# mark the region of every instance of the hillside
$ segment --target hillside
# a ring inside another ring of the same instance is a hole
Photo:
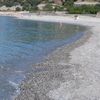
[[[45,2],[53,2],[58,4],[62,4],[66,2],[70,2],[79,1],[79,2],[84,1],[90,1],[88,2],[96,1],[100,1],[100,0],[0,0],[0,6],[4,5],[8,6],[12,6],[18,4],[25,6],[29,5],[27,6],[31,5],[29,6],[34,6],[44,1]]]
[[[5,11],[11,10],[16,11],[14,10],[18,11],[22,10],[29,11],[35,11],[39,10],[48,11],[65,11],[69,13],[73,13],[84,14],[95,14],[100,11],[100,3],[99,6],[97,2],[94,6],[93,4],[91,5],[83,5],[79,4],[78,6],[74,4],[76,3],[73,2],[82,2],[86,1],[93,2],[100,1],[100,0],[0,0],[0,8],[1,12],[3,9],[4,11],[7,10]]]

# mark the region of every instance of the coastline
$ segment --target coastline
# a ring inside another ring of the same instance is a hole
[[[42,63],[34,65],[32,66],[39,70],[39,72],[34,73],[33,74],[34,70],[30,72],[26,79],[22,84],[21,87],[21,93],[14,99],[17,100],[70,100],[68,99],[73,100],[99,100],[100,98],[99,94],[100,92],[100,85],[99,87],[100,82],[99,80],[100,76],[99,72],[100,68],[100,62],[99,64],[100,54],[99,56],[100,50],[99,51],[100,47],[100,28],[99,30],[100,24],[100,18],[91,17],[83,16],[79,15],[79,19],[77,20],[74,19],[74,16],[67,16],[69,17],[63,16],[53,16],[37,15],[27,16],[19,15],[20,14],[12,16],[22,19],[26,19],[40,21],[48,21],[49,18],[49,22],[55,22],[66,23],[83,25],[88,27],[89,26],[90,27],[90,31],[86,32],[84,36],[80,39],[68,46],[68,44],[66,47],[66,45],[60,48],[59,48],[47,57],[46,61]],[[93,34],[90,33],[92,32]]]
[[[57,15],[41,15],[43,14],[38,15],[37,13],[32,13],[21,11],[23,12],[0,12],[0,16],[6,16],[15,17],[19,19],[23,19],[24,21],[24,19],[29,20],[39,21],[50,22],[55,22],[64,23],[75,24],[85,26],[90,26],[88,27],[95,26],[97,24],[99,24],[100,20],[100,18],[99,17],[95,17],[83,15],[78,14],[78,18],[79,19],[75,20],[75,14],[66,14],[66,16],[64,15],[65,16]]]
[[[71,44],[62,46],[62,47],[57,48],[57,50],[56,50],[47,56],[44,62],[33,65],[33,70],[28,74],[30,75],[27,75],[25,80],[23,82],[20,87],[21,91],[19,95],[13,99],[16,100],[58,100],[58,98],[56,99],[49,98],[48,94],[47,93],[51,90],[59,88],[61,83],[66,82],[66,78],[63,77],[65,77],[68,75],[68,78],[70,78],[69,73],[71,76],[72,77],[73,72],[71,72],[71,70],[74,66],[75,65],[69,64],[70,58],[71,60],[70,56],[70,52],[84,44],[91,36],[92,34],[91,32],[87,31],[82,38],[81,38],[75,42]],[[34,73],[34,68],[36,69],[40,71]],[[59,99],[62,100],[68,100],[66,99]],[[69,79],[71,80],[73,78]],[[67,71],[68,73],[65,72]],[[71,69],[69,68],[71,67]]]
[[[41,65],[44,71],[34,74],[31,72],[25,81],[26,82],[21,85],[21,94],[14,100],[25,100],[30,99],[28,100],[33,100],[33,98],[39,100],[69,100],[67,99],[76,100],[74,99],[81,100],[88,100],[88,99],[92,100],[96,99],[99,100],[100,87],[99,86],[99,77],[97,69],[95,69],[95,67],[99,69],[99,64],[99,57],[100,57],[98,52],[94,51],[95,47],[95,44],[98,48],[97,39],[96,41],[97,37],[99,41],[100,35],[96,33],[100,32],[99,28],[100,26],[100,21],[92,18],[87,19],[90,21],[85,20],[86,18],[84,19],[84,20],[80,18],[80,19],[74,22],[74,24],[77,24],[89,26],[91,27],[90,32],[91,30],[93,34],[90,38],[90,34],[91,33],[83,35],[86,36],[77,41],[73,44],[68,47],[69,46],[65,46],[52,53],[48,58],[47,56],[46,62],[41,63],[37,65],[33,65],[37,68],[41,69]],[[97,61],[95,62],[98,62],[98,66],[92,66],[92,63],[96,63],[94,62],[96,58],[94,59],[91,58],[91,54],[92,56],[94,53],[94,57],[98,57]],[[92,42],[96,42],[95,43],[93,46]],[[73,21],[70,21],[70,23],[73,23]]]

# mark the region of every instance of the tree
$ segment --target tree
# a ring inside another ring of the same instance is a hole
[[[21,11],[21,9],[22,8],[18,7],[17,6],[16,11]]]
[[[65,5],[69,6],[73,6],[74,2],[74,0],[65,0]]]

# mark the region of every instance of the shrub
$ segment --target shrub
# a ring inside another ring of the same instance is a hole
[[[100,6],[94,5],[96,6],[90,5],[83,5],[81,6],[76,6],[68,7],[68,12],[72,14],[75,14],[73,13],[78,14],[96,14],[99,10],[100,12]]]
[[[73,6],[74,2],[74,0],[65,0],[65,1],[64,5],[67,6]]]
[[[16,6],[16,11],[21,11],[21,8],[17,7]]]
[[[54,9],[52,5],[51,4],[47,4],[43,9],[43,10],[48,11],[53,11]]]
[[[58,11],[64,11],[64,6],[55,6],[55,9],[53,10]]]

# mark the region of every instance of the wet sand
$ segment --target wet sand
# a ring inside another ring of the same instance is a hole
[[[21,92],[15,99],[16,100],[100,100],[100,52],[100,18],[91,17],[83,16],[80,15],[78,20],[74,20],[74,18],[73,16],[69,17],[53,16],[41,16],[43,17],[38,16],[34,15],[36,16],[31,16],[31,18],[27,16],[23,17],[22,19],[26,18],[27,19],[36,20],[47,21],[48,17],[50,19],[49,21],[52,21],[77,24],[88,26],[90,27],[88,31],[86,32],[85,32],[84,36],[75,42],[70,45],[66,45],[56,50],[46,58],[45,62],[41,62],[43,63],[33,65],[33,69],[32,70],[26,77],[26,78],[20,86]]]

